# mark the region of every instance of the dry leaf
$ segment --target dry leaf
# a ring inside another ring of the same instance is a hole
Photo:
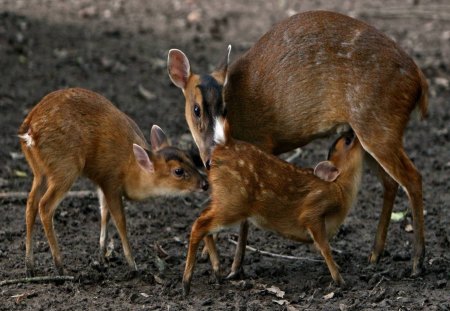
[[[156,283],[160,284],[164,284],[164,280],[158,276],[156,275],[154,275],[154,280],[155,278]]]
[[[290,303],[286,300],[271,300],[274,302],[282,306],[282,305],[286,305],[284,304],[288,305]]]
[[[408,224],[406,225],[404,230],[407,232],[413,232],[413,226],[410,224]]]
[[[233,281],[234,280],[230,281],[233,286],[240,287],[245,287],[246,282],[245,280]]]
[[[34,295],[34,293],[30,293],[24,292],[26,293],[18,294],[11,296],[11,298],[16,298],[16,304],[18,304],[25,299],[29,297]]]
[[[170,257],[168,253],[162,248],[158,242],[155,242],[154,244],[154,248],[156,252],[158,257],[163,258],[163,259],[166,258]]]
[[[187,19],[190,23],[197,23],[201,21],[201,12],[198,10],[194,10],[188,14]]]
[[[285,292],[280,289],[279,288],[275,286],[270,286],[272,287],[266,288],[266,292],[267,291],[272,294],[276,295],[276,297],[280,298],[284,298]]]
[[[434,80],[435,84],[441,86],[445,88],[448,88],[449,86],[449,80],[445,78],[441,77],[436,77]]]
[[[405,211],[401,211],[403,212],[392,212],[391,216],[391,220],[395,222],[397,222],[403,220],[407,212]]]
[[[323,299],[328,300],[333,298],[335,294],[336,293],[332,292],[323,296]]]
[[[15,176],[20,177],[27,177],[27,173],[23,171],[18,170],[14,170],[14,172]]]
[[[146,298],[150,297],[149,296],[148,294],[144,293],[140,293],[140,295]]]

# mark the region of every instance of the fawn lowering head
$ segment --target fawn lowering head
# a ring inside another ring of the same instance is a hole
[[[174,195],[207,188],[208,184],[204,176],[198,172],[187,153],[169,145],[168,140],[163,131],[157,126],[153,126],[151,133],[152,146],[151,150],[138,126],[104,97],[91,91],[77,88],[56,91],[44,97],[30,112],[23,122],[19,130],[19,134],[22,150],[33,172],[34,178],[31,190],[27,201],[26,218],[27,226],[26,259],[27,273],[31,276],[34,272],[34,264],[32,242],[32,233],[36,215],[39,212],[58,272],[63,273],[62,262],[53,227],[53,215],[59,203],[79,176],[86,176],[98,186],[102,213],[101,234],[101,253],[103,258],[106,233],[106,227],[110,212],[119,232],[127,262],[133,269],[135,265],[127,238],[125,217],[122,200],[122,195],[132,199],[139,200],[155,195]]]
[[[311,170],[299,168],[263,151],[248,143],[231,138],[228,123],[219,117],[216,121],[215,147],[212,152],[211,167],[208,173],[212,188],[211,202],[193,225],[185,271],[183,278],[184,291],[188,294],[198,244],[202,239],[206,239],[215,275],[219,275],[219,260],[209,234],[213,233],[234,225],[244,220],[248,220],[259,228],[269,230],[287,238],[308,243],[314,242],[323,255],[334,281],[341,286],[344,282],[332,257],[328,239],[336,233],[352,206],[360,185],[362,163],[364,152],[354,132],[346,133],[337,139],[330,149],[328,159],[318,164],[314,170],[314,175]]]

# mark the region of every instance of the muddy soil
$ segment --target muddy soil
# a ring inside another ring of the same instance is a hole
[[[271,257],[248,250],[243,279],[215,284],[208,261],[199,261],[193,279],[191,296],[184,298],[181,292],[181,279],[191,224],[201,211],[206,195],[194,194],[185,199],[157,198],[138,203],[125,202],[129,234],[139,273],[129,273],[115,228],[111,225],[110,253],[106,269],[98,265],[97,256],[100,218],[97,199],[92,195],[64,200],[56,213],[55,225],[68,274],[75,277],[75,281],[38,284],[19,283],[0,287],[0,310],[450,310],[450,104],[450,6],[447,1],[342,1],[332,4],[328,1],[255,1],[137,0],[132,1],[82,0],[0,0],[0,193],[25,192],[31,188],[32,174],[21,154],[16,133],[19,125],[31,107],[50,91],[71,86],[85,87],[103,94],[134,119],[147,134],[152,124],[159,124],[176,143],[189,133],[184,117],[184,100],[180,91],[172,85],[166,73],[166,59],[169,48],[180,48],[189,55],[194,71],[201,72],[211,70],[222,57],[228,44],[233,44],[232,60],[247,49],[275,22],[297,12],[313,9],[327,9],[341,12],[369,22],[396,40],[415,60],[424,71],[430,84],[430,116],[426,121],[411,120],[405,135],[406,150],[422,173],[425,205],[426,245],[425,273],[417,278],[411,278],[412,236],[410,214],[390,225],[385,253],[378,265],[369,265],[367,259],[373,242],[382,202],[382,190],[375,177],[367,170],[357,203],[332,243],[335,258],[347,283],[346,289],[335,288],[324,263]],[[19,193],[0,198],[0,281],[25,277],[25,198]],[[277,254],[322,259],[310,246],[289,241],[251,227],[248,244],[255,248]],[[38,276],[56,275],[46,239],[39,221],[35,228],[35,256]],[[332,138],[314,142],[304,148],[296,164],[311,167],[325,157]],[[227,231],[220,236],[218,243],[224,273],[228,272],[235,249],[236,231]],[[405,192],[399,191],[394,212],[408,211],[408,204]],[[88,181],[82,180],[74,186],[74,190],[95,190]],[[285,292],[277,297],[269,287]]]

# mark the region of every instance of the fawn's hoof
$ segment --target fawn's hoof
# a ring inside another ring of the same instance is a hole
[[[346,288],[346,283],[340,275],[339,278],[336,280],[335,281],[336,285],[341,288],[343,289]]]
[[[190,291],[190,282],[188,281],[183,281],[183,285],[182,283],[183,289],[183,296],[186,297],[189,295]]]
[[[26,271],[26,277],[28,278],[35,277],[35,270],[33,269],[27,268]]]
[[[368,261],[372,264],[377,264],[379,261],[381,256],[378,254],[374,252],[376,251],[372,251],[370,255],[369,254],[369,258]]]
[[[58,265],[57,267],[56,265],[57,272],[59,276],[62,276],[67,275],[67,270],[65,269],[64,268],[62,265]]]
[[[222,282],[222,276],[220,272],[220,270],[216,270],[218,271],[214,271],[214,274],[215,280],[217,284],[221,284]]]
[[[34,260],[29,258],[26,258],[25,260],[26,272],[26,276],[27,278],[34,277],[35,275],[35,271]]]
[[[243,269],[244,268],[239,268],[238,270],[234,271],[232,271],[227,275],[226,280],[230,280],[243,279],[245,276]]]
[[[413,267],[411,275],[412,278],[418,277],[422,275],[424,271],[423,264],[423,262],[418,262],[414,261]]]

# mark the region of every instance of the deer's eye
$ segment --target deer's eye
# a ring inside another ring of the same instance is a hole
[[[195,104],[193,110],[196,117],[198,118],[200,117],[200,113],[201,111],[199,105]]]
[[[184,174],[184,169],[180,168],[176,168],[173,172],[174,172],[174,175],[178,177],[182,177]]]
[[[353,137],[347,137],[349,136],[345,137],[345,145],[347,145],[347,146],[351,144],[353,140]]]

